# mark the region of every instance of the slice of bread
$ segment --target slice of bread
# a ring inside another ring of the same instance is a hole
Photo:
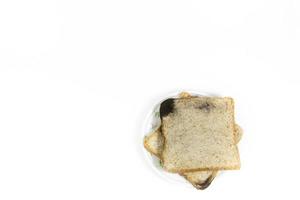
[[[163,149],[161,153],[162,164],[165,170],[175,173],[191,172],[196,171],[219,170],[240,169],[240,163],[239,156],[234,134],[235,127],[234,118],[234,104],[232,98],[210,97],[193,97],[189,98],[170,98],[161,103],[160,111],[161,123],[161,130],[164,141]]]

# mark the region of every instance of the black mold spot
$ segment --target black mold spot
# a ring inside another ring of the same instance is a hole
[[[160,117],[161,119],[166,116],[173,112],[174,110],[174,99],[172,98],[168,98],[170,99],[167,99],[161,103],[160,108]]]
[[[206,102],[202,104],[197,108],[201,110],[202,110],[206,112],[208,112],[215,107],[215,106],[207,102]]]

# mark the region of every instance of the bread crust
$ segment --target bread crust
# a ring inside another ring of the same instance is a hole
[[[187,173],[181,174],[181,176],[182,176],[193,185],[196,189],[203,190],[210,186],[210,185],[216,176],[218,172],[219,171],[211,171],[211,175],[206,179],[203,181],[200,180],[196,181],[192,181],[187,175]]]
[[[153,149],[154,148],[151,148],[148,142],[149,140],[150,142],[151,138],[155,137],[156,132],[157,133],[161,134],[159,133],[160,129],[160,128],[156,130],[149,135],[144,138],[144,142],[143,143],[146,150],[152,154],[158,157],[159,159],[161,155],[160,155],[159,151],[155,152]]]

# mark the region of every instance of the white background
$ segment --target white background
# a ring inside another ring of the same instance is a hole
[[[299,199],[300,107],[300,73],[300,0],[215,0],[205,1],[151,0],[106,1],[36,0],[1,0],[0,5],[0,200],[83,199],[195,199],[252,199],[257,198],[280,199]],[[239,145],[242,167],[240,171],[228,171],[217,178],[207,190],[201,191],[165,180],[155,174],[142,152],[142,127],[145,117],[155,103],[164,95],[186,89],[234,97],[236,104],[236,120],[244,128],[244,136]]]

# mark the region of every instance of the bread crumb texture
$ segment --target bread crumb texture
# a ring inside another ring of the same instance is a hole
[[[232,98],[224,97],[196,97],[194,98],[185,99],[183,98],[174,100],[174,107],[172,112],[162,118],[162,134],[165,141],[161,155],[163,163],[163,167],[170,172],[188,172],[202,170],[216,170],[239,169],[240,165],[239,155],[234,135],[235,130],[234,113],[234,104]]]

